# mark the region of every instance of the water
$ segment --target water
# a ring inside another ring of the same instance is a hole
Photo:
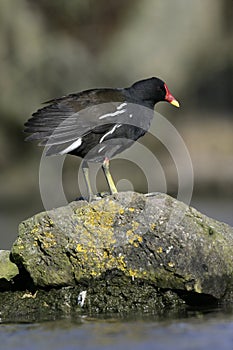
[[[9,350],[38,350],[42,349],[55,350],[75,350],[79,349],[96,350],[103,350],[108,349],[115,350],[119,349],[136,350],[147,350],[151,349],[166,350],[197,350],[201,349],[210,350],[218,349],[225,350],[233,350],[233,313],[228,313],[214,310],[211,312],[191,312],[188,318],[184,318],[164,320],[158,320],[148,317],[147,318],[121,319],[112,317],[107,319],[83,317],[76,320],[64,320],[33,324],[9,324],[1,325],[0,330],[0,349]]]

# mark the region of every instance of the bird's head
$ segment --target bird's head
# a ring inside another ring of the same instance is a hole
[[[175,106],[178,107],[180,106],[179,103],[174,97],[169,90],[166,84],[161,79],[154,77],[151,78],[142,80],[141,80],[133,84],[130,88],[134,95],[136,95],[138,99],[142,100],[144,102],[152,105],[153,103],[153,107],[157,102],[163,101],[166,101]]]

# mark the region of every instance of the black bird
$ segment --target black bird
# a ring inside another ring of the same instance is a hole
[[[105,88],[93,89],[71,94],[45,102],[48,105],[32,114],[32,118],[25,123],[25,132],[32,134],[26,138],[26,141],[40,140],[39,145],[46,146],[47,150],[46,155],[67,154],[72,154],[84,158],[82,165],[84,177],[88,192],[88,199],[90,200],[94,198],[89,179],[89,173],[88,162],[101,162],[103,170],[107,180],[111,194],[116,193],[117,190],[109,170],[109,159],[129,147],[139,138],[147,132],[154,114],[154,106],[157,102],[166,101],[179,108],[179,102],[173,97],[165,83],[158,78],[153,77],[136,82],[128,88]]]

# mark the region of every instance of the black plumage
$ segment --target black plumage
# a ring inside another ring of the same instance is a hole
[[[104,171],[107,178],[111,193],[117,192],[109,171],[109,159],[131,146],[133,142],[145,134],[149,128],[153,115],[154,105],[160,101],[166,101],[178,107],[179,105],[168,89],[166,84],[161,80],[157,78],[151,78],[136,82],[129,88],[112,88],[93,89],[67,95],[60,98],[56,98],[46,102],[46,106],[38,110],[32,114],[32,118],[25,123],[25,132],[32,134],[25,139],[28,141],[39,140],[39,145],[46,146],[46,155],[64,154],[69,153],[84,158],[84,169],[87,169],[87,162],[102,162]],[[93,196],[91,189],[87,171],[83,170],[88,189],[89,199]]]

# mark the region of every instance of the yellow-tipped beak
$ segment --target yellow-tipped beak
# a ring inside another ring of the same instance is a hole
[[[174,105],[176,107],[180,107],[180,106],[179,102],[175,99],[174,98],[171,102],[170,100],[170,104]]]
[[[174,97],[169,90],[166,84],[164,82],[164,86],[166,93],[164,100],[177,107],[180,107],[180,104],[179,103]]]

